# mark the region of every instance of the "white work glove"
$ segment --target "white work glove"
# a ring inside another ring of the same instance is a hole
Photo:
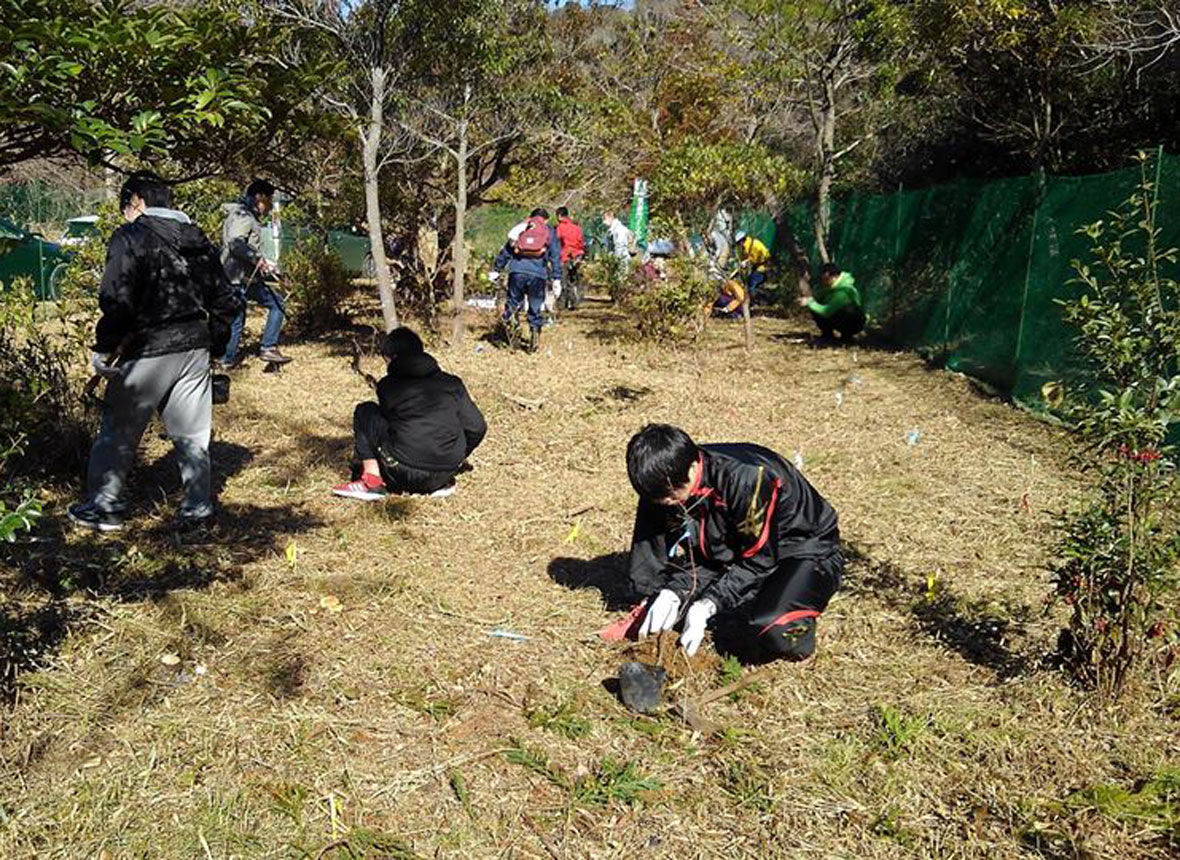
[[[650,634],[658,634],[673,627],[677,622],[681,600],[675,592],[663,588],[650,603],[644,620],[639,630],[638,636],[642,638]]]
[[[92,352],[91,360],[92,366],[96,374],[104,378],[109,379],[118,376],[119,372],[118,368],[110,364],[110,355],[104,353]]]
[[[560,298],[562,291],[562,283],[560,279],[554,279],[552,282],[552,288],[553,294],[555,298]]]
[[[717,608],[714,602],[708,599],[695,601],[688,609],[679,642],[688,656],[694,656],[703,640],[708,620],[716,614]]]
[[[492,270],[487,273],[487,277],[488,281],[494,283],[498,282],[500,275],[500,271]]]

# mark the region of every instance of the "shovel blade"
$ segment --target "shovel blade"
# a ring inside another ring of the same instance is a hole
[[[667,677],[666,672],[662,667],[636,662],[626,662],[619,669],[619,682],[620,698],[628,708],[639,713],[651,713],[659,706],[663,687]]]

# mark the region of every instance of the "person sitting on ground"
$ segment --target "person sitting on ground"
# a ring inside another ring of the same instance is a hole
[[[795,468],[772,450],[753,444],[696,444],[681,428],[650,423],[629,440],[626,455],[628,474],[639,501],[629,561],[630,582],[637,593],[650,595],[638,635],[658,634],[681,624],[680,643],[689,657],[697,653],[707,625],[715,616],[735,622],[740,630],[734,651],[752,661],[782,658],[798,660],[810,657],[816,646],[816,621],[841,583],[843,569],[836,512]]]
[[[562,287],[562,270],[559,241],[556,233],[548,223],[548,212],[543,208],[535,208],[526,221],[513,227],[509,232],[507,241],[495,259],[489,278],[494,282],[503,270],[508,269],[507,300],[500,322],[504,335],[509,342],[515,344],[519,339],[519,313],[527,298],[527,319],[530,331],[528,350],[534,353],[538,348],[543,321],[542,313],[551,281],[554,298],[560,298]]]
[[[226,214],[222,232],[223,245],[221,259],[228,279],[234,286],[242,302],[242,309],[234,321],[230,339],[222,365],[227,370],[239,364],[238,350],[245,323],[247,300],[254,300],[268,309],[267,318],[261,339],[259,359],[272,364],[283,364],[292,360],[278,350],[278,342],[285,316],[285,299],[271,284],[278,274],[278,267],[261,255],[262,226],[259,219],[264,218],[271,209],[275,187],[267,180],[255,179],[249,185],[242,200],[221,207]]]
[[[148,172],[133,174],[122,186],[119,201],[125,224],[112,233],[99,292],[101,315],[96,327],[92,363],[97,374],[107,379],[100,430],[90,453],[84,500],[69,507],[66,514],[76,524],[101,531],[115,531],[122,527],[124,482],[152,412],[158,411],[177,453],[184,490],[179,516],[182,527],[202,523],[214,514],[209,450],[212,420],[211,356],[219,357],[224,351],[238,305],[212,243],[185,214],[172,208],[172,191],[159,176]]]
[[[585,252],[585,241],[582,228],[570,218],[568,207],[561,206],[556,211],[558,221],[555,231],[560,244],[560,259],[565,279],[565,300],[564,305],[567,310],[575,310],[581,302],[580,287],[577,280],[577,274]]]
[[[859,292],[851,273],[842,271],[835,263],[826,263],[820,270],[821,292],[815,297],[800,297],[799,304],[809,310],[824,339],[833,341],[837,332],[843,342],[849,342],[865,328],[866,318]]]
[[[746,296],[745,289],[739,280],[732,278],[724,281],[721,285],[719,295],[713,306],[713,312],[715,316],[732,319],[741,316],[741,308]]]
[[[767,277],[767,267],[770,260],[770,253],[766,245],[756,237],[748,234],[744,231],[738,231],[735,235],[735,245],[741,269],[746,272],[746,285],[747,291],[752,301],[759,296],[759,290],[765,282]]]
[[[334,495],[369,501],[384,499],[390,492],[447,496],[455,491],[455,478],[486,434],[486,422],[459,377],[441,371],[436,360],[425,352],[420,337],[407,327],[399,327],[388,333],[382,351],[389,361],[386,375],[377,384],[378,402],[362,402],[355,407],[353,418],[355,446],[352,481],[333,487]]]

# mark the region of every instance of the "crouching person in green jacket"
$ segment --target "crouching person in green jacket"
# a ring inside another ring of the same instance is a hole
[[[815,297],[800,297],[800,305],[808,309],[820,330],[824,339],[835,340],[837,333],[843,342],[848,343],[865,328],[866,318],[861,298],[853,277],[850,272],[843,272],[835,263],[826,263],[820,270],[821,289]]]

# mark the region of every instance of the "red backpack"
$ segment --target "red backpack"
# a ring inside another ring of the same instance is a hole
[[[538,216],[529,218],[526,222],[525,228],[517,237],[514,243],[514,251],[518,256],[527,257],[542,257],[545,253],[550,239],[550,231],[547,220]]]

